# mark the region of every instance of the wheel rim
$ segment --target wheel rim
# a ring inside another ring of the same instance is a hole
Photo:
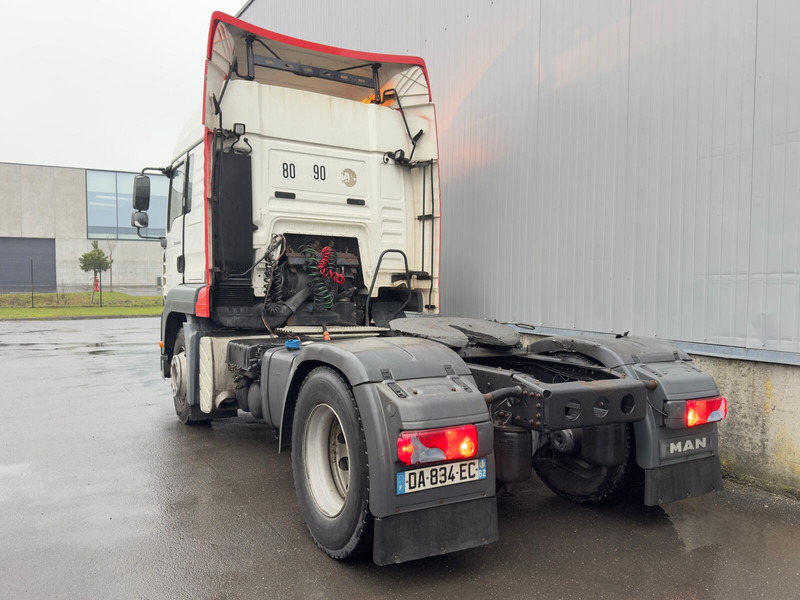
[[[185,352],[181,352],[174,355],[170,364],[170,381],[174,397],[179,398],[183,397],[186,389],[184,376],[186,363],[186,357]]]
[[[306,423],[304,434],[303,454],[307,487],[318,510],[327,517],[336,517],[342,510],[346,501],[349,485],[349,449],[346,437],[337,413],[328,404],[319,404],[312,411]]]

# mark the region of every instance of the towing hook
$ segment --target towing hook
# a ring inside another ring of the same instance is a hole
[[[499,401],[514,397],[521,397],[523,392],[522,388],[519,386],[514,386],[510,387],[502,388],[483,394],[483,396],[487,404],[492,404]]]

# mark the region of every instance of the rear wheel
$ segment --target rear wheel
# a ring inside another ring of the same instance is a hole
[[[635,462],[635,454],[632,443],[633,437],[632,427],[628,426],[625,430],[625,439],[624,444],[625,460],[618,466],[600,466],[586,462],[580,455],[558,450],[560,439],[553,440],[552,435],[547,437],[534,453],[533,460],[533,468],[542,481],[558,495],[575,502],[589,504],[597,504],[633,496],[640,490],[641,473]]]
[[[348,385],[338,373],[328,367],[318,367],[310,373],[300,389],[295,410],[292,435],[292,466],[296,491],[301,512],[313,540],[328,555],[338,560],[368,551],[372,543],[372,516],[369,512],[369,470],[364,435],[354,397]]]
[[[642,485],[642,473],[635,461],[634,436],[631,426],[625,426],[624,459],[618,466],[601,466],[586,462],[579,453],[564,450],[574,443],[569,432],[556,432],[544,437],[535,450],[533,457],[533,468],[542,481],[553,491],[560,496],[575,502],[587,504],[597,504],[634,496],[641,493]],[[550,353],[551,356],[572,364],[592,366],[604,366],[597,360],[575,352],[563,351]]]

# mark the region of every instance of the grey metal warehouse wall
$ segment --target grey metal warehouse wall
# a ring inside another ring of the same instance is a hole
[[[427,60],[438,114],[443,198],[443,308],[446,313],[522,321],[551,328],[632,332],[691,342],[800,353],[800,43],[791,33],[800,29],[800,2],[772,0],[721,0],[697,2],[667,0],[571,1],[349,1],[340,3],[298,0],[290,4],[256,0],[243,9],[242,18],[280,32],[328,44],[381,52],[418,54]]]
[[[444,312],[535,323],[542,334],[560,330],[623,331],[678,340],[691,352],[789,364],[698,357],[698,363],[711,371],[731,404],[731,416],[722,425],[722,458],[728,472],[767,486],[800,494],[800,390],[800,336],[800,37],[800,2],[773,0],[608,0],[604,1],[374,0],[272,2],[255,0],[241,11],[244,19],[270,29],[327,44],[378,52],[420,54],[428,63],[439,128],[443,205],[442,299]]]

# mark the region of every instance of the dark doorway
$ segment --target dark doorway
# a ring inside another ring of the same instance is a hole
[[[33,278],[35,292],[56,292],[56,275],[55,240],[48,238],[32,238],[0,237],[0,292],[29,292],[31,288],[31,259],[33,263]]]

